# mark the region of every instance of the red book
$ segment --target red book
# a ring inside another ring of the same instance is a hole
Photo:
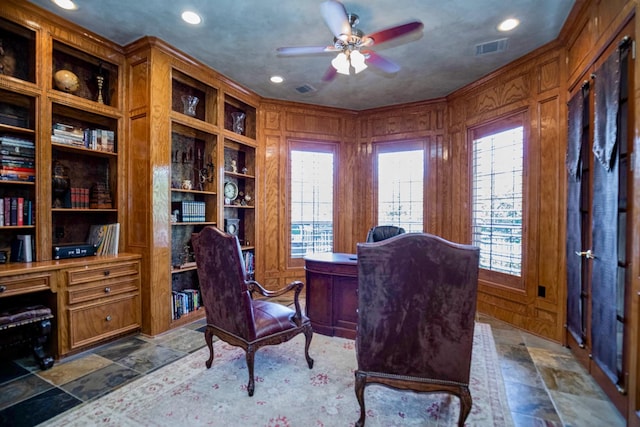
[[[18,226],[20,226],[24,225],[24,198],[22,197],[18,197],[17,200],[17,210],[16,221]]]

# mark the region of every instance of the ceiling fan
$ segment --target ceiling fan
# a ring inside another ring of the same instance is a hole
[[[343,4],[336,0],[326,0],[321,5],[321,13],[328,27],[334,35],[333,45],[324,46],[282,47],[276,50],[281,55],[289,56],[322,53],[339,53],[331,62],[331,65],[324,75],[322,80],[327,82],[333,80],[337,73],[349,75],[351,66],[357,74],[367,68],[367,64],[372,65],[388,73],[394,73],[400,70],[400,66],[394,62],[377,54],[368,48],[423,29],[423,23],[415,21],[385,29],[366,35],[356,27],[359,21],[359,16],[347,12]]]

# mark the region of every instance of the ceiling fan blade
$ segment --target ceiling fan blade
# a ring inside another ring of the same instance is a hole
[[[277,54],[285,56],[292,55],[290,56],[297,55],[314,54],[321,53],[332,52],[336,49],[332,46],[304,46],[302,47],[283,47],[277,48]]]
[[[327,25],[336,38],[345,41],[351,34],[351,26],[348,19],[346,10],[343,4],[335,0],[327,0],[321,4],[321,13]]]
[[[418,21],[414,21],[409,23],[389,28],[369,34],[364,37],[365,40],[364,45],[369,46],[376,44],[377,45],[408,34],[422,29],[424,25]]]
[[[367,57],[366,62],[368,65],[372,65],[388,73],[395,73],[400,70],[400,66],[394,62],[383,57],[379,55],[372,51],[362,51],[362,54]]]
[[[322,78],[322,81],[326,82],[330,82],[331,81],[335,78],[337,74],[337,70],[332,66],[330,66],[327,70]]]

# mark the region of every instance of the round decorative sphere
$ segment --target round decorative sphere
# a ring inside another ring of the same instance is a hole
[[[80,86],[80,82],[78,77],[72,72],[67,70],[58,70],[54,75],[54,80],[57,87],[59,89],[66,92],[72,93],[78,90]]]

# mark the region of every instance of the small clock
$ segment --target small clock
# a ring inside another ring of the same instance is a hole
[[[239,226],[240,219],[228,218],[230,219],[225,219],[225,231],[229,234],[236,236],[238,236]]]
[[[231,202],[232,201],[236,199],[238,195],[238,188],[236,184],[234,182],[228,181],[229,182],[225,182],[224,188],[224,192],[225,204],[230,204]]]

